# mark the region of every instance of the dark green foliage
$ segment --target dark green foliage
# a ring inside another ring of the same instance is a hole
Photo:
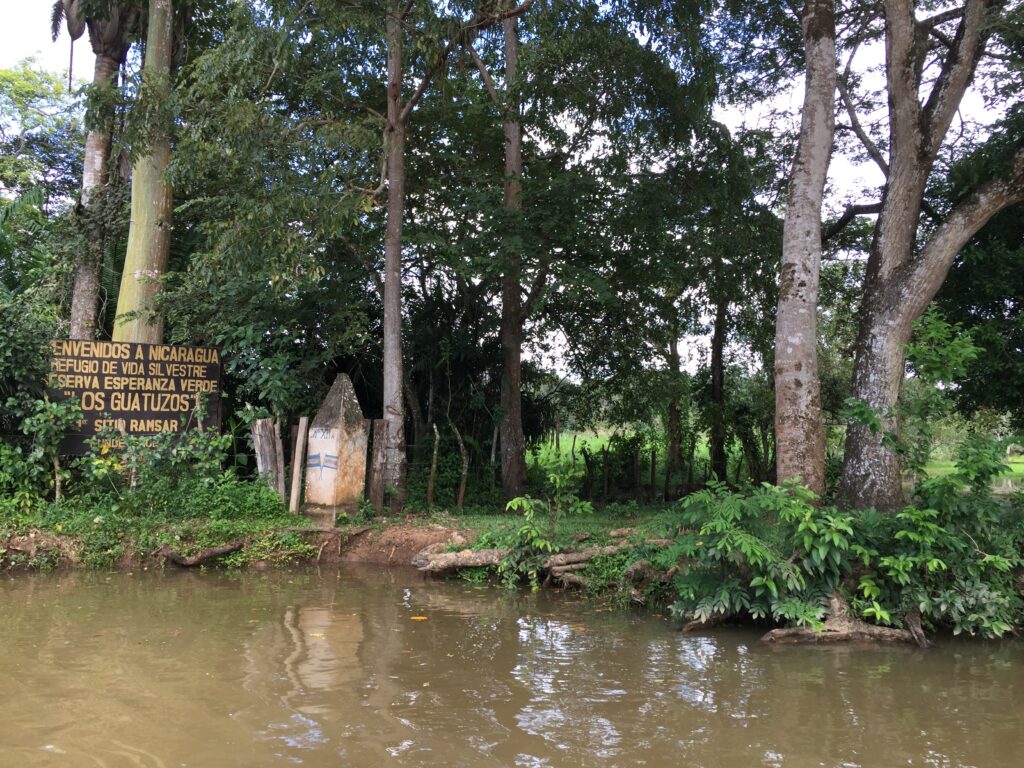
[[[800,487],[777,488],[767,485],[749,492],[735,492],[718,483],[682,501],[680,515],[663,516],[653,529],[675,538],[675,545],[653,556],[660,568],[681,567],[674,585],[679,598],[671,610],[682,619],[705,621],[717,618],[767,619],[772,622],[817,627],[825,616],[828,598],[834,591],[844,595],[861,618],[876,623],[901,625],[908,613],[919,614],[927,626],[989,637],[1003,636],[1024,619],[1024,605],[1018,590],[1021,543],[1024,532],[1024,511],[1017,505],[1001,503],[990,496],[990,481],[1004,469],[999,448],[990,441],[972,435],[960,449],[955,474],[923,481],[916,491],[916,504],[891,517],[872,512],[841,513],[833,508],[813,506],[813,498]]]
[[[1024,379],[1024,245],[1024,208],[1018,205],[996,216],[958,256],[936,301],[949,320],[957,322],[970,331],[972,340],[981,352],[955,378],[956,389],[953,395],[959,409],[968,416],[986,408],[1010,413],[1017,424],[1024,425],[1024,400],[1021,396],[1020,382]]]
[[[43,394],[49,367],[50,354],[49,341],[54,336],[57,325],[54,309],[33,299],[30,295],[15,295],[0,286],[0,327],[4,328],[0,336],[0,427],[0,434],[13,434],[18,428],[22,419],[30,412],[32,403]]]

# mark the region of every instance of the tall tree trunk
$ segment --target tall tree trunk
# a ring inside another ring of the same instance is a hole
[[[166,270],[170,252],[173,192],[164,177],[170,160],[169,125],[154,126],[153,137],[145,155],[136,162],[133,171],[131,202],[131,217],[125,263],[118,300],[113,340],[158,343],[163,342],[163,319],[156,314],[155,300],[160,290],[160,281]],[[171,0],[150,0],[146,53],[143,76],[150,86],[168,97],[173,48],[173,25],[174,17]]]
[[[680,415],[679,395],[677,389],[680,371],[680,358],[677,338],[673,338],[669,344],[668,355],[669,371],[673,378],[671,394],[669,399],[666,429],[666,465],[664,489],[664,497],[666,501],[670,498],[672,477],[681,470],[683,462],[682,455],[682,427]],[[678,329],[674,327],[674,335],[678,336]]]
[[[85,148],[81,200],[81,204],[87,215],[88,229],[86,250],[78,257],[74,273],[70,325],[70,339],[91,339],[95,338],[100,300],[104,239],[104,228],[97,200],[108,180],[112,136],[111,132],[112,110],[108,109],[101,115],[95,128],[88,133]],[[116,82],[120,61],[101,52],[96,53],[93,86],[113,86]]]
[[[508,251],[505,255],[505,268],[501,283],[502,305],[499,331],[503,364],[501,387],[502,420],[501,424],[502,490],[507,500],[524,494],[526,479],[525,439],[523,432],[521,392],[521,356],[524,321],[521,280],[522,257],[518,251]],[[514,94],[518,65],[518,19],[509,18],[502,21],[505,63],[506,101],[507,118],[504,123],[505,152],[504,204],[510,218],[517,217],[521,208],[521,179],[523,171],[522,140],[518,99]]]
[[[727,482],[727,456],[725,447],[724,390],[724,349],[726,333],[727,305],[722,299],[717,304],[712,338],[711,357],[711,396],[712,416],[709,436],[711,470],[721,482]]]
[[[775,340],[775,417],[777,481],[799,479],[818,495],[825,491],[825,443],[817,359],[817,312],[821,255],[821,220],[822,198],[830,160],[835,127],[834,109],[836,85],[835,0],[806,0],[802,23],[807,71],[801,125],[796,155],[791,169],[783,234],[783,252]]]
[[[402,116],[402,56],[401,3],[394,3],[389,6],[386,25],[388,80],[387,91],[388,106],[387,169],[387,221],[384,245],[385,252],[383,342],[383,419],[385,423],[383,480],[385,487],[392,490],[391,511],[400,511],[404,504],[406,469],[406,458],[402,391],[403,385],[401,284],[401,258],[406,176],[404,160],[406,137],[406,123]]]
[[[663,493],[666,500],[670,497],[672,477],[681,470],[682,464],[682,435],[681,422],[679,414],[679,395],[673,394],[670,398],[668,405],[668,415],[666,427],[666,467]]]
[[[898,419],[895,412],[904,376],[905,348],[914,323],[938,291],[958,251],[997,212],[1024,199],[1024,148],[1011,157],[1005,175],[985,180],[950,211],[922,244],[918,239],[919,219],[927,180],[992,30],[999,25],[995,17],[1003,12],[1003,4],[977,0],[964,0],[960,12],[957,32],[951,37],[948,53],[926,83],[922,77],[920,43],[922,25],[914,16],[914,4],[903,0],[885,0],[886,82],[889,112],[889,159],[879,162],[887,178],[867,266],[853,376],[852,396],[871,408],[881,420],[881,430],[875,433],[855,423],[848,430],[839,495],[846,507],[897,511],[904,503],[901,464],[885,437],[898,438]],[[875,147],[872,156],[882,156]]]

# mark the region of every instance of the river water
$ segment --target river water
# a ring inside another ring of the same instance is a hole
[[[1024,764],[1024,644],[945,640],[928,653],[906,648],[771,648],[760,645],[755,632],[724,630],[701,636],[682,636],[663,618],[612,611],[567,595],[515,593],[467,583],[426,581],[416,572],[349,569],[266,573],[63,574],[21,575],[0,579],[0,767],[63,766],[154,768],[245,766],[715,766],[1014,766]]]

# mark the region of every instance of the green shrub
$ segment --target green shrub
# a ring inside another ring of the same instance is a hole
[[[717,617],[734,617],[819,627],[826,614],[829,595],[839,591],[863,619],[880,624],[902,625],[908,615],[916,612],[927,626],[995,638],[1008,632],[1024,618],[1024,606],[1017,588],[1024,534],[1024,511],[1019,503],[1002,504],[989,494],[990,480],[1002,470],[998,451],[981,438],[970,437],[960,449],[956,473],[926,480],[918,486],[914,505],[890,517],[873,511],[848,513],[816,504],[813,495],[804,488],[768,486],[738,493],[717,482],[683,500],[679,514],[660,517],[652,529],[675,540],[672,546],[651,556],[660,569],[678,566],[672,612],[681,619],[705,621]]]

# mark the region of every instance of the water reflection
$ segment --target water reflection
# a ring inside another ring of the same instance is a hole
[[[0,766],[282,766],[561,766],[676,765],[740,766],[1015,765],[1024,742],[1015,715],[1024,702],[1023,652],[1019,643],[944,643],[936,650],[764,648],[751,633],[724,631],[700,637],[681,636],[659,619],[608,612],[564,596],[516,594],[468,584],[425,581],[416,573],[347,570],[282,574],[73,574],[10,578],[1,580],[0,672],[6,684],[0,703]]]

